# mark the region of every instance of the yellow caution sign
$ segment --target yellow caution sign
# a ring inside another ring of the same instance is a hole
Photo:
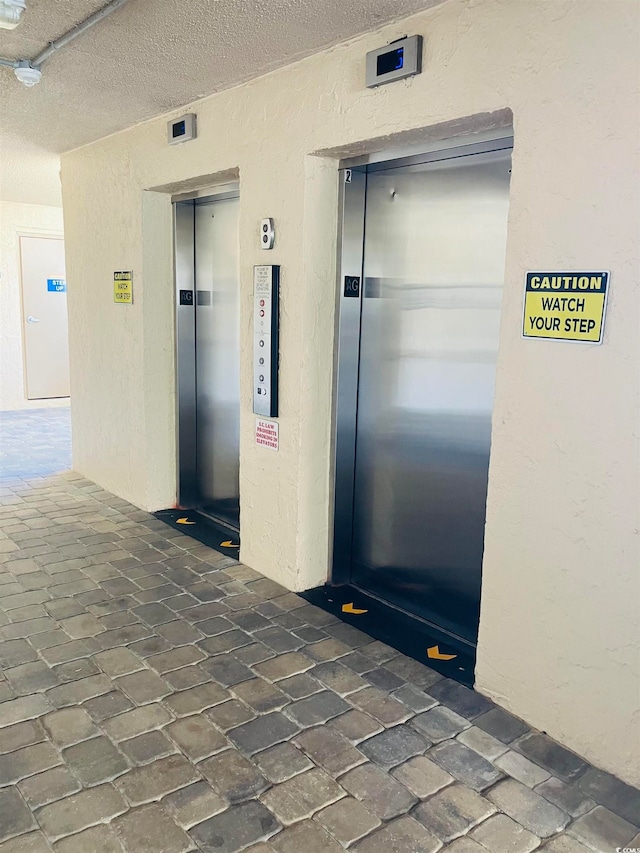
[[[591,272],[527,272],[526,277],[523,325],[523,337],[598,344],[602,342],[609,280],[609,271]]]
[[[196,522],[188,520],[187,516],[182,518],[178,519],[177,518],[176,523],[184,525],[194,525],[197,523]]]
[[[132,271],[121,271],[119,272],[114,272],[114,303],[131,304],[133,300],[132,281]]]
[[[354,607],[354,603],[352,602],[347,604],[342,605],[342,612],[350,614],[359,615],[364,614],[369,611],[365,609],[358,609]]]
[[[455,659],[458,656],[454,654],[453,655],[440,652],[438,644],[428,648],[427,653],[428,658],[433,659],[446,661]]]
[[[220,543],[221,548],[222,547],[231,548],[240,548],[239,544],[234,544],[231,540],[227,540]]]

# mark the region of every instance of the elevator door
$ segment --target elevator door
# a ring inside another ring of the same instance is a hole
[[[504,269],[510,166],[509,150],[368,171],[366,185],[355,453],[351,571],[351,584],[474,644],[477,637],[494,383]]]
[[[203,511],[238,529],[239,523],[239,266],[238,231],[239,199],[235,197],[218,200],[198,200],[194,205],[195,306],[196,446],[196,474],[199,504]]]

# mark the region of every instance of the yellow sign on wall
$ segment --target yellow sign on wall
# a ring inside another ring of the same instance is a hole
[[[131,304],[133,300],[132,281],[132,271],[121,271],[119,272],[114,272],[114,303]]]
[[[591,272],[527,272],[526,277],[523,328],[524,337],[600,344],[602,342],[609,278],[609,271]]]

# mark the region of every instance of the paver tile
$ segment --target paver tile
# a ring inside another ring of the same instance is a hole
[[[154,729],[159,728],[172,720],[172,716],[161,706],[157,704],[146,706],[126,712],[106,721],[103,726],[108,735],[115,740],[124,740]]]
[[[519,753],[509,750],[493,761],[494,766],[498,768],[508,775],[529,787],[534,787],[550,777],[549,772],[545,770]]]
[[[21,697],[0,703],[0,727],[8,726],[12,724],[36,718],[52,710],[54,708],[44,694],[36,694],[28,696]]]
[[[574,753],[563,747],[541,732],[532,732],[521,737],[512,747],[517,750],[541,767],[546,769],[555,776],[568,783],[573,781],[583,775],[589,767],[587,763]]]
[[[304,851],[308,853],[341,853],[343,847],[332,838],[318,822],[310,820],[305,820],[286,829],[271,839],[268,849],[283,853],[300,853]]]
[[[418,802],[418,798],[396,780],[373,765],[366,764],[356,768],[340,778],[339,785],[359,800],[369,811],[385,821],[392,819],[409,811]]]
[[[365,763],[366,759],[365,754],[354,747],[340,735],[323,726],[306,731],[295,739],[295,743],[313,760],[315,764],[321,767],[333,776],[341,775],[359,764]]]
[[[86,711],[81,708],[67,708],[52,713],[45,716],[42,721],[45,730],[54,743],[61,748],[98,735],[99,731]]]
[[[291,738],[299,731],[299,726],[279,712],[272,712],[242,725],[227,732],[227,737],[241,750],[250,755]]]
[[[597,804],[576,785],[569,785],[554,777],[551,777],[535,788],[536,792],[557,806],[562,810],[575,817],[579,816],[593,809]]]
[[[18,785],[19,790],[30,808],[35,809],[76,792],[80,789],[81,785],[68,769],[63,766],[58,766],[39,774],[23,779]]]
[[[166,727],[165,731],[177,744],[191,761],[198,761],[230,746],[228,739],[201,715],[196,715],[182,718]]]
[[[568,834],[595,851],[614,849],[618,847],[626,847],[637,834],[637,827],[602,806],[597,806],[594,810],[576,820],[568,830]],[[640,814],[637,821],[640,822]]]
[[[52,839],[76,833],[96,823],[108,820],[126,811],[128,807],[125,801],[112,785],[106,784],[101,786],[81,791],[64,799],[42,808],[36,814],[39,824],[47,835]]]
[[[120,749],[132,764],[143,765],[172,753],[177,752],[177,746],[161,731],[156,730],[139,735],[131,739],[123,741],[119,744]]]
[[[104,672],[112,677],[116,677],[129,674],[143,668],[143,665],[139,658],[126,648],[116,648],[96,654],[93,659]]]
[[[434,853],[441,848],[441,843],[431,832],[411,817],[405,816],[393,821],[372,835],[357,844],[354,849],[360,853],[388,853],[392,851],[420,851],[420,853]]]
[[[429,758],[471,789],[481,791],[491,786],[503,776],[502,772],[494,767],[493,764],[458,741],[445,741],[430,750],[428,754]]]
[[[290,825],[311,816],[324,807],[346,796],[344,790],[319,768],[315,768],[308,771],[276,786],[260,797],[262,801],[283,825]]]
[[[538,847],[540,842],[539,838],[525,829],[506,815],[502,814],[497,814],[482,823],[470,832],[470,838],[476,841],[489,851],[503,851],[503,853],[529,853]]]
[[[504,812],[527,829],[542,838],[546,838],[562,830],[569,821],[569,816],[563,811],[517,781],[510,779],[502,782],[492,789],[488,794],[489,799]]]
[[[85,786],[93,785],[110,780],[119,775],[126,772],[129,768],[127,761],[108,738],[100,736],[72,746],[64,750],[62,754],[65,762]]]
[[[111,827],[103,825],[99,825],[59,841],[54,846],[55,853],[124,853],[124,849],[119,838]]]
[[[496,810],[495,806],[481,795],[461,785],[457,784],[446,788],[422,804],[413,812],[413,816],[435,835],[444,842],[448,842],[465,833],[481,821],[493,814]]]
[[[307,727],[325,723],[329,720],[342,714],[349,710],[349,706],[346,701],[333,692],[323,691],[293,703],[286,707],[285,713],[302,727]]]
[[[236,853],[255,842],[269,838],[280,829],[280,825],[272,813],[260,802],[253,800],[252,801],[233,806],[229,809],[193,827],[188,833],[204,853]]]
[[[40,721],[30,721],[19,723],[0,729],[0,754],[11,752],[26,746],[45,740],[45,734]]]
[[[114,826],[119,836],[123,839],[125,848],[132,853],[182,853],[192,848],[192,842],[188,835],[178,826],[170,815],[162,806],[155,804],[136,808],[114,821]]]
[[[31,745],[7,754],[0,756],[0,785],[6,785],[47,770],[61,763],[60,756],[50,743],[45,742]]]
[[[344,846],[348,846],[367,835],[380,825],[380,820],[365,809],[359,801],[349,796],[315,814],[315,820],[320,824],[338,841]]]
[[[596,769],[590,769],[576,782],[576,787],[584,794],[591,797],[597,803],[604,806],[625,819],[637,824],[640,813],[640,790],[633,788],[610,774]]]
[[[236,685],[233,689],[233,693],[259,713],[265,713],[269,711],[278,710],[291,702],[291,698],[275,685],[261,678],[255,678]]]
[[[254,756],[253,760],[267,779],[273,783],[283,782],[311,768],[313,764],[305,754],[290,742],[286,742],[272,747]]]
[[[229,693],[220,686],[210,683],[206,683],[196,687],[176,693],[164,699],[164,705],[168,708],[177,716],[188,716],[195,713],[200,713],[206,709],[226,701],[230,698]]]
[[[394,767],[415,756],[424,754],[430,746],[429,742],[412,728],[406,725],[397,725],[359,744],[359,750],[373,762],[387,769]]]
[[[172,693],[172,689],[164,680],[154,673],[147,670],[143,670],[118,678],[114,682],[118,689],[122,690],[130,699],[138,705],[154,702]]]
[[[217,727],[226,732],[230,729],[235,728],[256,717],[256,713],[243,703],[237,700],[230,700],[206,710],[205,714]]]
[[[346,738],[354,743],[358,743],[382,731],[383,727],[381,723],[362,711],[356,710],[352,710],[330,721],[328,727],[336,730]]]
[[[352,705],[365,712],[386,726],[393,725],[403,722],[412,716],[412,712],[404,705],[382,691],[375,688],[366,688],[358,692],[349,695],[348,700]]]
[[[414,794],[421,799],[427,798],[448,785],[452,784],[454,780],[452,776],[425,756],[416,756],[392,771],[393,777],[406,787]]]
[[[95,722],[100,723],[134,708],[133,702],[119,690],[113,690],[113,691],[87,701],[82,706],[89,714]]]
[[[508,747],[504,743],[476,726],[472,726],[462,731],[456,739],[488,760],[493,761],[499,756],[506,752]]]
[[[37,827],[36,822],[31,811],[26,805],[16,787],[0,789],[0,845],[12,836],[24,833]]]
[[[135,768],[125,775],[115,780],[115,785],[133,806],[147,802],[157,800],[178,789],[186,786],[200,779],[200,775],[194,766],[182,756],[177,754],[156,760],[150,764]]]
[[[256,797],[268,787],[268,782],[255,764],[247,759],[236,750],[230,749],[203,761],[198,766],[198,771],[207,778],[220,796],[231,803],[236,803]]]
[[[207,782],[197,782],[191,785],[165,797],[162,802],[163,806],[169,809],[178,824],[184,829],[189,829],[194,826],[225,810],[228,806],[227,802],[215,792]]]
[[[52,848],[48,844],[44,836],[39,832],[33,832],[26,835],[22,835],[7,841],[3,842],[2,853],[51,853]]]

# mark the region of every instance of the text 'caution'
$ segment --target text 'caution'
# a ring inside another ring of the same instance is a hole
[[[114,302],[122,304],[132,304],[133,300],[132,275],[131,271],[114,272]]]
[[[601,344],[608,291],[609,273],[605,271],[592,272],[527,272],[526,278],[523,331],[525,337]]]

